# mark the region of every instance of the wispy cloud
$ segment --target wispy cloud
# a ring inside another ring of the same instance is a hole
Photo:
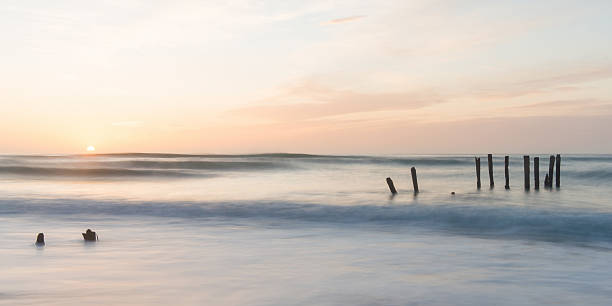
[[[604,63],[586,64],[582,63],[573,67],[541,67],[541,71],[534,72],[529,70],[513,73],[508,72],[508,76],[498,76],[491,80],[487,80],[472,84],[466,95],[476,98],[493,99],[513,98],[533,94],[539,94],[560,91],[571,91],[580,89],[580,85],[584,83],[606,80],[612,78],[612,65],[608,63]]]
[[[344,23],[355,21],[367,17],[364,15],[354,15],[356,16],[352,16],[340,18],[329,20],[325,22],[321,23],[324,25],[328,25]]]
[[[580,116],[612,115],[612,103],[595,99],[567,99],[565,100],[559,100],[533,103],[503,108],[498,111],[499,114],[503,114],[507,117],[525,117],[544,116],[548,117],[571,116],[579,117]]]
[[[571,108],[591,106],[601,104],[601,102],[595,100],[577,99],[573,99],[569,100],[562,100],[543,102],[517,106],[511,107],[513,109],[536,110],[541,109],[545,110],[565,108]]]
[[[342,89],[337,89],[323,85],[311,80],[306,80],[292,86],[280,94],[258,102],[254,105],[238,108],[232,112],[236,114],[282,121],[312,120],[358,113],[398,110],[416,109],[433,104],[445,102],[442,98],[433,92],[426,91],[416,92],[379,92],[373,93]]]
[[[142,126],[143,122],[141,121],[122,121],[120,122],[115,122],[111,123],[112,126],[125,127],[137,127]]]

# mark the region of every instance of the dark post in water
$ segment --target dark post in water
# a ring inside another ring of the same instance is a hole
[[[480,158],[475,157],[476,170],[477,182],[477,188],[479,189],[481,188],[480,171]]]
[[[488,154],[488,170],[490,182],[490,187],[493,188],[494,186],[493,169],[492,154]]]
[[[554,155],[550,155],[549,167],[548,176],[548,181],[546,185],[546,187],[552,187],[553,171],[554,166],[555,162],[555,158]]]
[[[530,160],[529,156],[524,156],[524,178],[525,176],[524,182],[525,188],[526,190],[530,189]]]
[[[505,168],[505,189],[510,189],[509,182],[509,156],[505,156],[504,160]]]
[[[386,181],[390,190],[390,191],[392,194],[396,194],[397,192],[394,186],[392,179],[389,177],[385,179],[387,180]]]
[[[561,158],[560,154],[557,154],[556,157],[556,187],[559,188],[560,186],[560,166]]]
[[[539,157],[535,157],[534,160],[534,178],[535,188],[536,190],[539,189],[540,182],[539,181]]]
[[[413,183],[414,192],[417,193],[419,192],[418,184],[417,180],[417,176],[415,167],[412,167],[411,170],[412,181]]]

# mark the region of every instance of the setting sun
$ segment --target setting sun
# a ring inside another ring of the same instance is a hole
[[[95,151],[95,147],[90,145],[91,146],[88,146],[86,150],[89,152],[91,152]]]

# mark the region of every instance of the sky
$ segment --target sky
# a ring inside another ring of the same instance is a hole
[[[149,1],[128,0],[68,1],[7,1],[0,6],[0,154],[59,154],[82,153],[91,145],[99,152],[260,153],[265,152],[297,152],[326,154],[531,153],[612,153],[612,1],[407,1]]]

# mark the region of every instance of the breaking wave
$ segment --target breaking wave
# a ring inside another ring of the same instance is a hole
[[[453,233],[493,237],[506,237],[549,241],[586,243],[593,242],[612,243],[612,213],[540,210],[532,208],[509,206],[490,207],[492,206],[412,205],[382,206],[367,205],[341,206],[300,203],[254,201],[250,202],[142,202],[79,200],[70,199],[34,200],[12,199],[14,200],[0,200],[0,214],[29,214],[71,216],[136,216],[195,219],[200,218],[224,218],[278,220],[331,223],[346,226],[358,224],[380,224],[394,226],[416,226],[441,230]]]
[[[0,167],[0,173],[27,176],[43,176],[47,177],[51,176],[62,177],[136,177],[140,176],[157,177],[180,177],[207,176],[201,174],[164,170],[122,169],[124,168],[59,168],[37,167],[9,166],[7,167]]]
[[[596,182],[601,181],[608,181],[612,180],[612,169],[602,169],[595,169],[578,171],[572,170],[564,170],[561,175],[567,175],[576,178],[585,179]]]

